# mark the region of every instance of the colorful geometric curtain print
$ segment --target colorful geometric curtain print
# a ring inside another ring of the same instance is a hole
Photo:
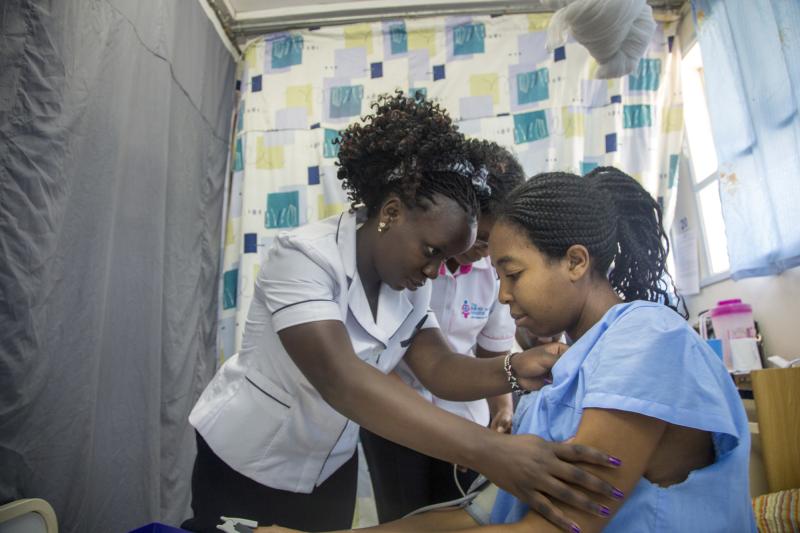
[[[565,170],[583,174],[599,165],[616,165],[638,179],[664,206],[668,222],[674,209],[676,181],[683,126],[679,73],[680,54],[674,24],[659,24],[648,51],[633,74],[616,80],[596,79],[597,64],[579,43],[571,41],[549,53],[545,47],[548,14],[489,17],[441,17],[327,27],[269,35],[250,43],[238,68],[239,99],[226,204],[226,229],[223,247],[219,333],[220,361],[237,351],[260,263],[277,232],[336,214],[349,207],[336,175],[337,146],[333,142],[339,130],[369,112],[369,104],[377,95],[398,89],[422,93],[444,105],[465,135],[492,140],[508,148],[518,157],[528,175],[551,170]]]

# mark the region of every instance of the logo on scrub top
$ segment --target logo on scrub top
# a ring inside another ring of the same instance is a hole
[[[470,304],[470,303],[466,298],[461,307],[461,312],[464,318],[484,319],[488,316],[489,308],[480,306],[474,303]]]

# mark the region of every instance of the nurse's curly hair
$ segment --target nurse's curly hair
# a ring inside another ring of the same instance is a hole
[[[562,259],[571,245],[584,245],[593,259],[595,273],[607,278],[615,291],[626,301],[642,300],[663,303],[686,318],[686,313],[679,310],[680,299],[672,289],[666,269],[669,241],[664,230],[661,207],[635,179],[614,167],[598,167],[583,177],[568,173],[558,172],[538,174],[511,192],[498,220],[512,223],[524,230],[528,238],[541,252],[554,259]]]
[[[481,214],[497,215],[506,198],[511,191],[525,181],[525,174],[521,165],[510,151],[494,142],[476,139],[470,139],[466,141],[467,147],[467,157],[475,168],[486,168],[487,184],[490,190],[489,194],[479,195]]]
[[[336,142],[339,146],[337,175],[351,202],[351,207],[364,203],[370,217],[376,213],[385,199],[391,194],[396,194],[407,206],[425,209],[429,204],[424,201],[434,202],[434,194],[438,193],[455,201],[472,219],[476,218],[479,211],[478,192],[472,182],[476,179],[476,172],[465,156],[465,139],[452,122],[446,111],[434,103],[421,97],[406,97],[401,90],[392,95],[384,94],[371,104],[372,113],[362,117],[363,123],[354,123],[341,132]]]

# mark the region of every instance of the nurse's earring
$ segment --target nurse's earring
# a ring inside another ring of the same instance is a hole
[[[378,226],[378,231],[379,233],[383,233],[384,231],[388,230],[388,224],[382,221],[381,221]]]

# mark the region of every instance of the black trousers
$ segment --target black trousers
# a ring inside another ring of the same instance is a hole
[[[215,526],[221,523],[220,515],[257,520],[260,526],[277,525],[312,532],[351,528],[356,499],[358,459],[356,454],[337,471],[309,494],[296,493],[264,486],[232,469],[214,453],[202,437],[196,432],[198,452],[192,475],[192,508],[194,516],[183,523],[181,527],[187,530],[202,533],[219,533]]]
[[[462,496],[454,481],[452,464],[425,455],[390,441],[361,428],[360,436],[372,481],[379,521],[383,523],[400,518],[412,511],[425,506],[455,499]],[[466,491],[478,474],[472,470],[457,474],[462,488]]]

